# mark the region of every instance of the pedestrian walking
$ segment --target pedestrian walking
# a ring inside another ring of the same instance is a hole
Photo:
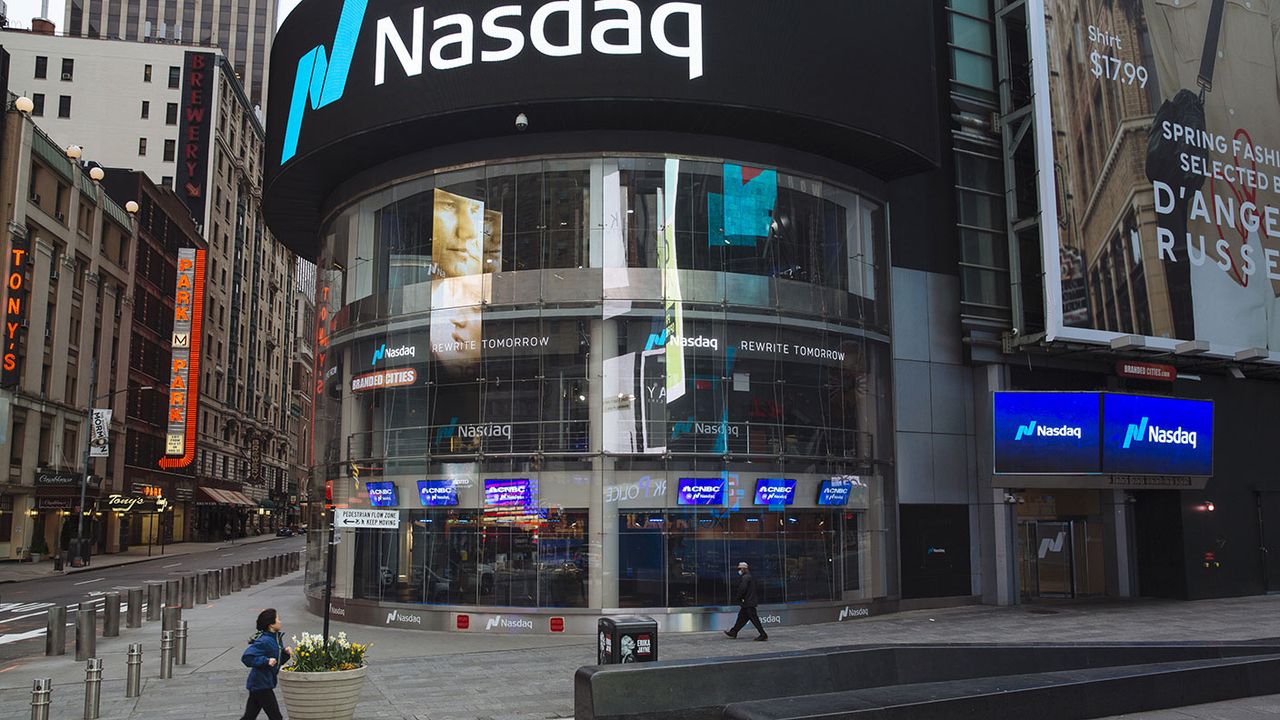
[[[740,606],[738,617],[732,629],[724,631],[725,635],[731,638],[736,638],[739,631],[749,622],[755,627],[759,634],[755,641],[767,641],[768,637],[759,618],[757,609],[758,603],[758,596],[756,584],[750,572],[748,562],[739,562],[737,568],[740,576],[735,595],[736,600]]]
[[[259,614],[256,624],[257,632],[249,641],[248,647],[242,655],[242,663],[250,669],[246,684],[249,695],[242,720],[256,720],[260,712],[265,711],[269,720],[283,720],[274,692],[281,666],[291,658],[291,651],[283,646],[282,624],[276,609],[268,608]]]

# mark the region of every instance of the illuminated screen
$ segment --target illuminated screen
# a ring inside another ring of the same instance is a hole
[[[506,506],[527,507],[532,503],[530,479],[485,480],[485,505],[490,506]]]
[[[777,506],[782,505],[789,506],[793,504],[796,486],[796,481],[792,479],[760,479],[757,483],[755,499],[755,505]]]
[[[457,490],[453,480],[428,480],[418,482],[418,488],[421,505],[425,507],[433,507],[456,506],[458,502]]]
[[[677,501],[678,505],[721,505],[725,503],[727,484],[726,480],[719,478],[681,478],[678,482],[678,490]]]
[[[371,506],[377,507],[394,507],[398,505],[398,496],[395,484],[388,482],[367,482],[366,486]]]
[[[843,506],[847,504],[853,488],[853,483],[847,480],[824,480],[821,484],[817,501],[818,506]]]

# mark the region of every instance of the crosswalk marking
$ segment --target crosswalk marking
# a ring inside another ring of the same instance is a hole
[[[53,606],[53,603],[43,602],[31,602],[27,603],[0,603],[0,613],[21,613],[44,609]]]

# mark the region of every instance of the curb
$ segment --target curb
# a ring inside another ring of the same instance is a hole
[[[51,571],[47,575],[13,580],[15,579],[0,580],[0,585],[23,583],[38,580],[64,577],[74,574],[92,571],[108,571],[114,568],[139,564],[156,560],[178,558],[196,554],[204,551],[234,548],[242,548],[247,546],[262,545],[278,540],[289,539],[284,537],[271,537],[270,539],[238,544],[229,544],[211,545],[207,549],[171,555],[161,555],[150,557],[143,557],[116,562],[106,566],[88,566],[76,568],[68,568],[59,573]]]

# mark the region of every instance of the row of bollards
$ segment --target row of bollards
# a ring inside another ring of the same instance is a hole
[[[174,665],[187,665],[189,633],[188,622],[180,617],[182,611],[302,568],[301,553],[289,553],[246,562],[234,566],[183,574],[180,578],[145,583],[146,621],[161,620],[160,679],[172,679]],[[90,720],[99,718],[103,662],[96,654],[98,600],[86,600],[78,604],[75,626],[76,660],[86,662],[84,718]],[[127,607],[122,608],[121,592],[106,593],[102,599],[103,637],[119,637],[122,609],[128,629],[143,627],[144,587],[126,588]],[[58,606],[47,610],[46,656],[66,654],[67,607]],[[141,692],[143,649],[141,642],[128,645],[125,691],[128,698],[138,698]],[[48,720],[52,693],[52,679],[43,678],[34,680],[31,705],[31,720]]]

